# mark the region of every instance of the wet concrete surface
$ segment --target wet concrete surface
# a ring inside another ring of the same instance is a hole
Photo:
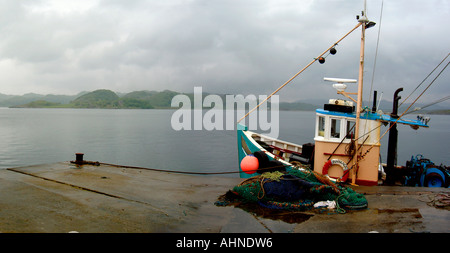
[[[57,163],[0,170],[0,233],[66,233],[72,231],[83,233],[258,233],[365,233],[373,232],[386,233],[450,233],[450,212],[448,207],[437,207],[434,202],[439,195],[450,195],[450,190],[445,188],[395,187],[353,187],[357,192],[364,193],[369,203],[368,209],[339,214],[334,211],[314,210],[303,212],[295,212],[279,210],[270,210],[254,206],[214,206],[217,199],[243,180],[238,178],[188,175],[155,171],[139,168],[105,165],[75,165],[68,162]]]

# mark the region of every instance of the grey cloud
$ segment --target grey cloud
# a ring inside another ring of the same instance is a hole
[[[0,41],[0,67],[5,70],[16,69],[18,77],[11,73],[0,78],[0,82],[4,85],[0,93],[76,93],[82,90],[105,88],[123,92],[135,90],[157,90],[168,89],[191,93],[194,86],[202,85],[205,92],[252,94],[267,94],[272,92],[320,53],[356,25],[355,17],[362,8],[362,1],[327,1],[321,0],[299,1],[257,1],[193,0],[186,1],[79,1],[77,6],[62,7],[61,1],[54,2],[50,1],[4,1],[1,8],[7,13],[0,18],[2,37]],[[379,91],[392,94],[397,85],[405,85],[405,92],[413,89],[437,64],[448,52],[450,35],[439,25],[448,21],[448,1],[393,1],[385,0],[379,49],[374,84]],[[291,100],[335,96],[335,91],[321,79],[325,76],[357,78],[360,31],[356,32],[337,46],[338,55],[328,57],[325,65],[316,64],[280,92],[282,99]],[[378,27],[367,30],[365,89],[365,97],[370,86]],[[443,80],[430,90],[430,99],[450,93],[445,84],[449,79],[448,75],[443,75]],[[370,19],[379,22],[381,1],[368,1]]]

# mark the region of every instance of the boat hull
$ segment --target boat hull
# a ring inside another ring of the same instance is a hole
[[[249,174],[243,171],[241,167],[241,161],[248,155],[253,154],[258,151],[265,152],[270,162],[271,161],[276,160],[282,163],[285,167],[294,166],[290,163],[285,161],[283,156],[292,153],[300,153],[302,146],[278,140],[262,135],[249,131],[248,131],[246,126],[238,124],[237,132],[238,157],[240,176],[242,178],[249,178],[258,175],[258,173],[253,173]],[[271,148],[273,148],[285,154],[280,157],[278,157],[269,151],[260,144],[257,140],[258,139],[269,142]]]

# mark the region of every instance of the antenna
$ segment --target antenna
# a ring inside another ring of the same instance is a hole
[[[381,92],[381,94],[377,107],[376,111],[377,109],[377,112],[380,107],[381,100],[383,95],[383,92]]]
[[[324,80],[327,81],[335,82],[340,83],[355,83],[358,81],[355,79],[351,79],[335,78],[331,78],[325,77]]]
[[[333,85],[333,89],[334,87],[337,91],[337,94],[341,94],[350,99],[356,103],[357,101],[348,95],[355,95],[358,93],[351,93],[345,92],[347,85],[344,83],[356,83],[357,81],[356,79],[352,79],[334,78],[329,78],[325,77],[324,80],[326,81],[335,82]]]

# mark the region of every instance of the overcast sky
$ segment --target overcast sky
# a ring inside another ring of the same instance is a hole
[[[182,92],[193,92],[193,86],[202,86],[204,92],[217,93],[265,95],[272,92],[356,25],[356,16],[363,8],[363,0],[152,0],[80,0],[74,1],[52,0],[0,0],[0,93],[20,95],[31,92],[43,94],[70,94],[104,88],[119,92],[167,89]],[[373,81],[374,89],[384,93],[383,98],[390,99],[397,87],[404,87],[404,99],[450,51],[450,0],[384,0],[377,62]],[[328,56],[324,65],[316,63],[280,92],[280,99],[290,101],[304,99],[337,97],[331,83],[323,82],[323,77],[357,78],[361,29],[359,29],[337,46],[337,54]],[[364,97],[368,99],[372,79],[382,0],[367,0],[368,18],[378,24],[367,31],[365,80]],[[450,71],[446,70],[421,100],[430,102],[450,95]]]

